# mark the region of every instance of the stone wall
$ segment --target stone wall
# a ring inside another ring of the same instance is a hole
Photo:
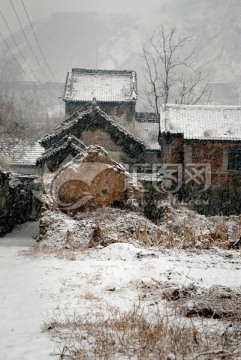
[[[18,177],[4,171],[0,167],[0,236],[4,236],[8,232],[9,232],[13,229],[15,225],[23,223],[27,221],[32,221],[38,219],[40,214],[40,204],[38,198],[34,195],[39,189],[34,183],[35,177],[22,176]]]

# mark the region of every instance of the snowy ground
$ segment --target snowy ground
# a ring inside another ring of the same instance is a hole
[[[105,311],[108,305],[124,310],[129,309],[143,298],[146,306],[153,306],[153,301],[162,308],[164,302],[155,295],[153,298],[149,293],[143,297],[143,285],[151,286],[157,284],[168,282],[180,285],[186,285],[193,283],[201,287],[207,288],[215,284],[227,286],[235,289],[241,286],[241,262],[240,251],[225,251],[217,252],[214,248],[209,251],[191,252],[186,252],[182,250],[157,250],[140,248],[128,243],[114,243],[104,248],[92,249],[79,253],[75,250],[69,258],[60,259],[51,254],[40,257],[29,256],[27,251],[35,242],[31,237],[32,232],[36,232],[32,224],[27,224],[0,240],[0,317],[1,321],[0,332],[0,358],[6,360],[40,360],[51,359],[50,354],[59,353],[62,344],[51,341],[47,334],[40,331],[44,321],[48,322],[53,316],[60,318],[69,315]]]

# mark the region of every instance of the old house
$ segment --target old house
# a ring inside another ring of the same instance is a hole
[[[87,110],[81,112],[77,112],[68,118],[57,128],[51,133],[44,137],[41,141],[41,145],[45,147],[46,151],[38,161],[38,163],[45,162],[47,160],[48,152],[50,156],[54,150],[58,148],[65,138],[73,137],[82,142],[82,144],[87,145],[96,144],[105,148],[113,159],[120,162],[130,161],[138,156],[143,156],[145,146],[143,142],[142,142],[117,123],[108,117],[96,104],[91,104]],[[69,155],[73,152],[69,152],[64,155]],[[61,157],[63,152],[61,151]]]
[[[140,171],[151,172],[152,163],[160,161],[160,146],[158,141],[159,127],[159,121],[155,114],[151,113],[140,113],[136,112],[136,103],[138,98],[137,83],[137,76],[135,71],[119,70],[94,70],[73,68],[67,75],[63,99],[65,103],[66,114],[67,118],[63,123],[58,131],[64,131],[67,135],[66,125],[71,127],[70,135],[72,132],[72,128],[70,124],[77,120],[82,130],[76,135],[86,146],[96,144],[105,147],[108,151],[113,159],[124,164],[130,171],[133,164],[139,164]],[[47,150],[48,146],[44,138],[41,143]],[[56,141],[57,137],[55,135],[52,143]],[[93,106],[97,107],[93,112]],[[46,139],[50,139],[47,135]]]
[[[165,164],[167,185],[166,190],[175,193],[181,193],[185,201],[190,201],[204,212],[209,213],[225,212],[229,213],[241,211],[241,111],[241,107],[237,106],[177,105],[167,105],[162,108],[160,122],[160,134],[159,139],[161,147],[161,162]]]
[[[102,110],[103,111],[114,120],[122,124],[132,122],[135,118],[135,109],[137,98],[137,86],[136,71],[119,70],[96,70],[73,68],[72,71],[67,74],[65,89],[63,99],[65,103],[66,114],[70,115],[77,110],[83,109],[95,98]]]
[[[241,143],[240,123],[241,119],[241,108],[236,106],[170,105],[164,106],[161,110],[160,121],[153,113],[138,113],[135,109],[137,98],[137,80],[135,71],[126,71],[73,69],[67,76],[64,97],[66,108],[66,118],[61,125],[41,140],[40,144],[44,147],[45,151],[36,163],[42,168],[47,164],[49,171],[54,171],[71,158],[82,152],[86,146],[95,145],[104,147],[112,159],[124,165],[129,171],[139,173],[139,179],[145,180],[149,190],[155,192],[155,196],[171,194],[190,204],[200,211],[209,214],[228,211],[231,213],[241,211],[240,199]]]
[[[159,126],[158,122],[134,121],[132,131],[110,118],[98,105],[95,100],[83,110],[75,112],[71,116],[67,117],[65,121],[51,133],[45,136],[40,143],[45,149],[43,155],[38,159],[37,164],[42,166],[47,163],[49,170],[54,170],[59,167],[64,159],[63,154],[66,158],[70,155],[75,156],[77,152],[81,152],[81,147],[92,145],[98,145],[104,147],[108,152],[112,159],[124,165],[129,169],[134,165],[142,164],[144,168],[146,164],[151,164],[160,160],[160,146],[158,143],[158,134]],[[145,120],[145,115],[139,117]],[[49,166],[51,160],[52,164]]]
[[[28,142],[18,139],[10,137],[4,136],[6,137],[1,137],[0,153],[6,163],[7,168],[16,173],[26,175],[33,175],[37,173],[36,160],[41,156],[45,149],[37,142],[30,144]]]

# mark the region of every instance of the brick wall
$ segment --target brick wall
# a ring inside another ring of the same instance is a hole
[[[163,163],[170,164],[183,164],[183,174],[188,164],[211,164],[211,184],[205,187],[205,184],[199,184],[193,180],[186,183],[187,177],[182,178],[182,187],[176,195],[183,201],[194,207],[194,209],[206,215],[213,215],[222,213],[227,215],[234,214],[239,214],[241,211],[241,171],[232,171],[228,170],[228,149],[239,147],[240,149],[241,144],[238,142],[205,141],[195,140],[184,141],[180,134],[166,134],[161,137],[160,141],[162,154],[161,158]]]
[[[193,140],[185,150],[189,154],[186,154],[186,159],[192,160],[193,163],[204,163],[211,164],[211,180],[213,185],[226,185],[230,184],[237,185],[241,185],[241,172],[233,171],[228,170],[228,149],[241,146],[240,143],[230,142],[207,142],[195,141]]]

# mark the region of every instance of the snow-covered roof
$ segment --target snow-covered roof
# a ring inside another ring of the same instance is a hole
[[[147,148],[147,149],[154,150],[160,150],[160,145],[158,141],[159,129],[159,123],[155,122],[141,122],[135,121],[135,126],[137,130],[137,137],[142,141],[143,141]]]
[[[86,147],[81,141],[74,136],[65,136],[59,141],[50,148],[45,151],[36,161],[37,166],[38,165],[48,160],[49,159],[54,157],[58,157],[58,153],[62,151],[67,150],[68,147],[75,155],[83,151]]]
[[[64,101],[92,101],[94,97],[97,101],[110,102],[135,101],[137,98],[137,89],[136,72],[124,70],[120,71],[114,70],[94,70],[73,68],[72,71],[67,74],[64,97]]]
[[[93,131],[95,129],[99,128],[109,133],[113,141],[124,148],[129,155],[134,156],[134,154],[144,151],[147,148],[144,142],[113,120],[103,111],[94,103],[87,110],[82,112],[77,112],[71,116],[67,119],[51,133],[47,135],[42,139],[40,143],[47,149],[51,147],[62,139],[66,136],[75,136],[78,138],[83,131],[89,130]]]
[[[199,105],[175,105],[167,104],[161,111],[160,123],[161,133],[165,133],[169,132],[174,134],[179,133],[183,134],[185,139],[216,140],[241,141],[241,106]]]
[[[36,160],[41,156],[45,149],[37,142],[32,145],[27,144],[23,141],[19,141],[14,143],[9,143],[5,142],[4,147],[3,145],[0,152],[4,155],[4,156],[9,164],[24,165],[35,165]]]

